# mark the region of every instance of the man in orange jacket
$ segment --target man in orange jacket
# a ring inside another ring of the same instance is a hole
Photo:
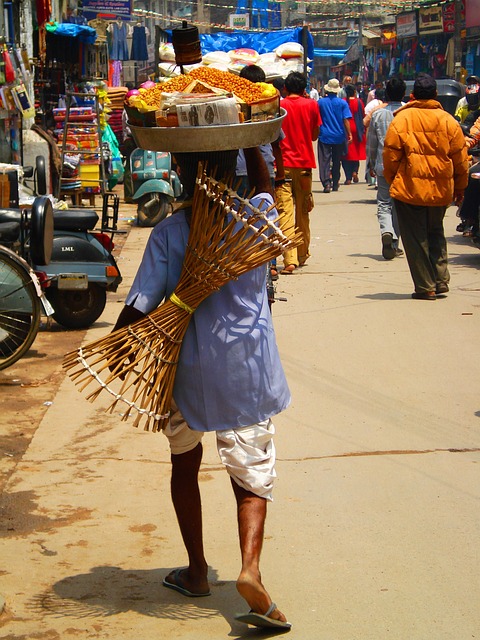
[[[454,200],[457,205],[461,203],[468,180],[468,163],[465,139],[459,123],[445,111],[436,99],[437,93],[436,81],[428,74],[420,74],[415,81],[412,100],[396,112],[385,137],[383,154],[385,178],[390,185],[390,194],[394,200],[403,244],[415,288],[412,299],[435,300],[438,294],[443,295],[449,291],[449,280],[447,248],[443,225],[443,220],[447,206]]]

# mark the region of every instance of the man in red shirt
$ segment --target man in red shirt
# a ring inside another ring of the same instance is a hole
[[[304,75],[298,72],[291,72],[285,80],[285,88],[287,95],[280,104],[288,112],[281,126],[286,137],[280,142],[286,178],[292,180],[292,191],[295,204],[295,225],[303,234],[303,244],[298,247],[298,265],[290,265],[283,271],[292,272],[298,266],[303,266],[310,255],[309,251],[310,237],[309,212],[313,209],[312,180],[312,169],[317,167],[312,143],[317,140],[321,123],[320,113],[316,101],[304,96],[307,82]]]

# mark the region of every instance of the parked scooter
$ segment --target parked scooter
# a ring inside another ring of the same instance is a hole
[[[116,262],[112,254],[113,244],[111,234],[93,231],[99,219],[95,210],[78,210],[54,211],[53,220],[53,245],[50,261],[46,265],[35,249],[35,242],[31,243],[31,237],[24,238],[23,245],[29,250],[30,262],[35,271],[45,274],[45,293],[54,310],[53,317],[60,324],[69,329],[87,328],[99,318],[105,308],[107,291],[116,291],[122,279]],[[0,213],[0,222],[20,222],[26,213],[18,209],[2,209]],[[20,255],[25,252],[24,248],[19,251]]]
[[[99,218],[94,210],[79,210],[54,211],[54,233],[52,255],[48,265],[34,265],[35,269],[46,273],[50,283],[45,295],[54,309],[53,317],[59,324],[72,329],[87,328],[99,318],[105,308],[107,291],[116,291],[122,280],[118,267],[112,253],[114,246],[111,234],[101,231],[95,231]]]
[[[131,154],[130,158],[131,174],[134,193],[132,197],[137,203],[137,218],[139,226],[146,227],[152,227],[165,218],[171,211],[173,200],[182,194],[182,186],[176,172],[172,170],[171,154],[167,152],[158,152],[140,149],[135,149]]]

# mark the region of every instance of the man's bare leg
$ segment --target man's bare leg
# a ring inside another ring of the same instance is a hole
[[[232,485],[237,502],[239,536],[242,559],[242,568],[237,583],[237,590],[250,606],[251,610],[264,615],[273,601],[262,584],[259,565],[264,536],[264,527],[267,509],[266,500],[242,488],[232,480]],[[277,608],[268,617],[286,622],[286,616]]]
[[[202,524],[201,498],[198,481],[198,474],[204,450],[200,442],[193,450],[183,454],[171,455],[172,466],[171,487],[171,495],[184,544],[188,554],[189,566],[174,577],[175,570],[166,577],[167,582],[175,583],[191,592],[199,594],[210,592],[207,577],[208,566],[204,554]]]

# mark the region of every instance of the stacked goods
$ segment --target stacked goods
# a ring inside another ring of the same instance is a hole
[[[66,108],[57,108],[53,110],[56,127],[55,132],[60,148],[65,137],[65,150],[72,153],[64,154],[61,187],[62,191],[68,191],[81,189],[89,193],[100,193],[100,155],[95,153],[75,154],[75,151],[85,152],[90,150],[93,152],[100,147],[96,114],[92,106],[71,107],[68,114],[68,121],[66,125],[67,112]]]
[[[113,411],[118,404],[127,406],[121,418],[126,421],[131,413],[135,415],[134,426],[145,420],[144,430],[158,431],[167,426],[177,363],[183,339],[193,313],[200,303],[225,284],[250,270],[263,265],[286,250],[298,246],[302,236],[292,228],[286,228],[282,220],[272,221],[270,209],[255,208],[224,184],[208,177],[200,165],[193,201],[189,237],[181,276],[173,294],[159,307],[143,319],[129,326],[122,328],[67,355],[64,364],[70,377],[83,389],[93,382],[96,386],[86,398],[92,401],[104,390],[115,398],[109,410]]]
[[[131,124],[138,124],[137,112],[146,114],[155,112],[155,121],[145,118],[142,124],[164,127],[221,125],[245,122],[258,122],[275,118],[279,115],[279,93],[270,83],[253,83],[232,73],[209,67],[198,67],[186,74],[146,88],[141,88],[134,94],[127,97],[125,104]]]
[[[120,145],[123,141],[122,115],[124,106],[124,100],[128,90],[126,87],[109,87],[107,90],[108,105],[106,109],[108,113],[108,122]]]
[[[227,71],[237,74],[247,65],[254,64],[261,67],[265,73],[267,80],[271,81],[276,78],[284,78],[292,71],[304,72],[304,50],[301,44],[291,41],[280,45],[270,52],[260,53],[254,49],[242,47],[227,51],[213,50],[202,56],[202,65]],[[161,77],[174,77],[183,73],[175,60],[175,53],[171,42],[159,46],[159,57],[158,72]],[[195,66],[184,66],[184,71],[190,71]],[[260,46],[265,49],[265,42]]]

